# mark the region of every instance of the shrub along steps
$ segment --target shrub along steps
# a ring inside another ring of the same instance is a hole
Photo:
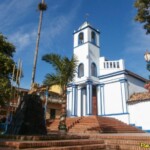
[[[70,117],[66,118],[66,122],[67,130],[71,129],[74,125],[75,127],[75,124],[79,123],[82,118],[83,117],[79,117],[69,118]],[[59,122],[60,120],[59,119],[55,119],[55,120],[51,122],[52,123],[47,126],[47,131],[49,132],[53,132],[54,130],[54,132],[58,131]]]
[[[1,141],[0,143],[0,147],[3,147],[4,149],[5,150],[5,148],[12,148],[12,150],[15,149],[21,149],[28,150],[32,149],[47,150],[45,149],[54,150],[86,150],[94,150],[98,149],[101,150],[105,150],[105,145],[103,140],[98,139],[74,139],[72,140],[60,140],[42,141]]]

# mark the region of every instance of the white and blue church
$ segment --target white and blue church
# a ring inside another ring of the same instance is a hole
[[[101,56],[100,51],[101,53],[100,44],[100,31],[96,29],[88,22],[84,22],[73,34],[74,38],[74,44],[73,53],[77,58],[78,60],[76,72],[74,80],[72,83],[68,84],[67,93],[67,116],[70,117],[79,116],[77,117],[84,116],[95,115],[102,116],[106,116],[113,117],[122,121],[128,124],[134,123],[135,117],[136,113],[134,117],[130,112],[130,107],[127,102],[132,94],[141,92],[145,92],[147,91],[144,86],[146,79],[130,71],[125,69],[124,59],[114,60],[108,60],[104,57]],[[147,130],[150,129],[150,123],[147,125],[143,124]]]

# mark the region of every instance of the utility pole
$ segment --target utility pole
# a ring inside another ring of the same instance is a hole
[[[39,20],[38,31],[36,43],[35,53],[34,56],[33,68],[32,73],[31,86],[32,88],[32,84],[36,81],[35,80],[36,67],[37,63],[38,52],[40,37],[41,29],[42,25],[43,11],[45,11],[47,8],[47,6],[44,2],[44,0],[41,1],[43,2],[39,3],[38,8],[40,12]]]

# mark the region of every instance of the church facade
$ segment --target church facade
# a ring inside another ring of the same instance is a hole
[[[71,117],[78,116],[87,116],[91,115],[106,116],[113,117],[122,121],[126,123],[130,124],[130,114],[127,102],[133,93],[144,92],[147,90],[144,87],[146,80],[140,76],[130,71],[125,68],[124,59],[114,60],[110,61],[100,55],[101,50],[100,49],[100,32],[89,24],[88,22],[84,22],[78,29],[79,30],[74,31],[74,44],[73,55],[77,56],[78,62],[77,67],[77,71],[73,82],[68,85],[67,92],[67,116]]]

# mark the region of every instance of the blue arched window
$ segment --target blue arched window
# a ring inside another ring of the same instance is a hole
[[[96,35],[94,31],[92,31],[91,34],[91,42],[94,44],[96,44]]]
[[[91,67],[91,76],[95,76],[96,78],[97,74],[97,68],[94,62],[93,64],[92,62]]]
[[[84,40],[84,35],[82,31],[80,34],[79,32],[78,39],[78,45],[79,45],[83,44]]]
[[[83,77],[84,75],[84,66],[85,65],[81,64],[78,66],[78,77]]]

